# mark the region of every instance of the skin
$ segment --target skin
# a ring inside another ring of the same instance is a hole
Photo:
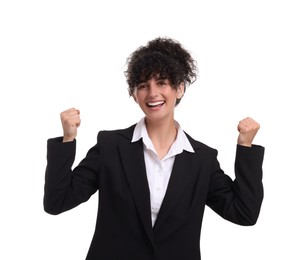
[[[79,110],[74,108],[70,108],[70,109],[64,111],[60,113],[60,116],[63,129],[63,142],[67,142],[74,141],[74,140],[77,135],[77,130],[81,123],[80,115],[80,111]]]
[[[167,153],[175,139],[176,139],[177,131],[175,127],[174,112],[176,100],[182,98],[184,91],[184,85],[182,82],[177,90],[172,88],[168,80],[153,78],[145,82],[141,82],[136,88],[133,94],[133,98],[145,114],[145,121],[148,133],[158,155],[159,159],[162,159]],[[63,129],[63,142],[69,142],[74,140],[77,135],[77,130],[81,123],[79,110],[75,108],[70,108],[60,114],[61,121]],[[240,121],[237,127],[239,134],[237,141],[238,144],[244,146],[251,147],[254,138],[260,127],[259,123],[248,116]]]
[[[167,153],[175,139],[176,139],[177,131],[175,127],[174,112],[176,100],[182,98],[184,91],[184,83],[180,84],[177,90],[172,88],[168,80],[158,79],[153,78],[145,82],[140,83],[136,88],[133,95],[134,100],[138,104],[145,115],[145,121],[148,134],[154,146],[159,158],[162,159]]]
[[[249,117],[247,117],[240,121],[237,128],[239,132],[239,134],[237,142],[239,145],[251,147],[254,138],[260,128],[260,124],[256,122],[256,121]]]

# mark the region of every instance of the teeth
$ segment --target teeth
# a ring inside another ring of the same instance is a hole
[[[165,102],[163,101],[159,101],[155,102],[149,102],[148,105],[151,106],[156,106],[161,105]]]

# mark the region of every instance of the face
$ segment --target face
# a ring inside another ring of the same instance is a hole
[[[158,121],[168,119],[173,119],[174,115],[174,111],[176,100],[181,98],[183,94],[184,88],[183,82],[177,90],[172,87],[168,79],[161,79],[151,78],[149,81],[139,83],[135,89],[133,96],[135,101],[137,102],[144,113],[147,119],[151,121]]]

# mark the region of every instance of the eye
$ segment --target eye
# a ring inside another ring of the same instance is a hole
[[[167,80],[165,80],[161,79],[157,81],[157,84],[161,86],[167,85]]]
[[[139,83],[139,85],[138,83],[136,87],[137,89],[138,90],[146,89],[147,88],[147,84],[145,83]]]

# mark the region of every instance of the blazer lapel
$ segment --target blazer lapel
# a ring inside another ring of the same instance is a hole
[[[188,187],[188,185],[192,179],[193,175],[196,173],[193,168],[196,163],[198,163],[195,159],[195,155],[196,154],[184,151],[182,153],[177,155],[174,163],[173,168],[165,196],[162,203],[158,216],[154,226],[154,230],[158,230],[159,228],[167,219],[172,210],[176,205],[179,201],[180,198],[184,192]],[[194,150],[198,149],[193,145]],[[192,145],[192,141],[190,139],[191,143]]]
[[[154,241],[152,225],[151,216],[150,197],[150,193],[146,173],[143,150],[143,144],[142,140],[133,143],[129,140],[127,140],[119,146],[120,153],[126,176],[136,204],[137,210],[140,216],[141,221],[150,240],[154,247]],[[128,136],[131,138],[132,134]]]

